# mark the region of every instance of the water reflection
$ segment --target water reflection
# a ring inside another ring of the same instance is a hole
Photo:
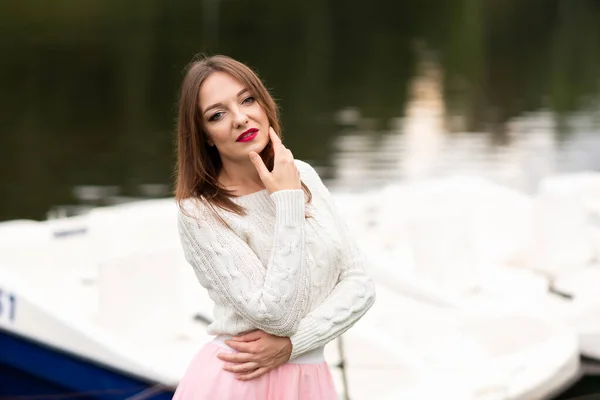
[[[579,112],[561,115],[561,122],[568,125],[570,135],[562,139],[558,133],[556,114],[548,111],[541,110],[510,119],[504,125],[502,142],[498,143],[495,132],[461,132],[456,130],[457,116],[447,116],[447,108],[443,94],[443,71],[439,65],[430,61],[423,61],[417,68],[416,76],[411,79],[410,92],[403,116],[390,120],[390,128],[379,138],[363,129],[350,134],[339,136],[334,157],[335,179],[330,184],[338,188],[363,190],[370,185],[377,186],[400,180],[415,180],[454,175],[479,175],[502,184],[528,192],[533,192],[542,178],[557,172],[584,170],[600,170],[600,130],[594,112]],[[356,115],[354,123],[358,123],[358,112],[350,113],[346,110],[345,115]]]
[[[312,1],[295,4],[260,0],[249,5],[243,2],[150,1],[144,7],[111,1],[78,3],[59,1],[50,12],[32,0],[0,3],[0,88],[0,220],[15,218],[43,218],[54,205],[91,203],[90,192],[82,195],[81,187],[117,187],[113,200],[162,195],[172,180],[175,99],[183,65],[198,51],[219,51],[239,58],[257,69],[281,104],[286,141],[298,157],[313,162],[334,187],[360,190],[394,180],[475,172],[529,191],[542,175],[561,170],[599,169],[600,72],[600,3],[593,0],[544,0],[489,2],[478,0],[440,0],[399,2],[376,0],[367,5],[359,1]]]
[[[411,94],[406,106],[405,116],[402,126],[403,139],[405,143],[404,149],[406,153],[402,163],[403,175],[406,179],[411,180],[426,178],[434,174],[436,165],[439,161],[445,137],[444,132],[444,126],[446,119],[445,111],[446,107],[443,95],[443,83],[442,70],[440,66],[431,62],[425,62],[419,66],[416,77],[412,79]]]
[[[359,115],[354,123],[362,127],[351,133],[339,137],[336,143],[336,150],[333,163],[335,167],[335,186],[340,187],[354,187],[358,181],[364,190],[365,185],[380,185],[390,181],[403,179],[410,180],[427,178],[433,175],[436,164],[439,160],[441,148],[444,140],[445,106],[443,96],[441,67],[434,62],[423,62],[417,66],[417,74],[411,81],[408,100],[402,116],[389,119],[389,127],[379,136],[367,130],[368,120],[361,120]]]
[[[350,190],[363,190],[371,185],[378,186],[397,181],[460,175],[476,175],[530,193],[534,192],[542,178],[558,172],[575,171],[600,171],[600,132],[598,128],[574,131],[566,140],[557,141],[553,114],[542,111],[511,120],[506,133],[510,143],[500,146],[494,143],[492,134],[484,132],[475,134],[466,132],[454,133],[434,129],[423,131],[387,134],[375,150],[368,136],[357,135],[339,137],[338,150],[334,157],[335,177],[329,184],[337,189]],[[420,126],[419,118],[404,118],[405,126]],[[439,118],[430,117],[424,122],[430,125],[439,124]],[[585,116],[588,123],[592,122],[590,116]]]

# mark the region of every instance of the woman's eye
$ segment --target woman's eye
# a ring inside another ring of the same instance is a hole
[[[218,112],[214,114],[209,118],[209,121],[215,121],[219,120],[222,116],[223,112]]]
[[[246,104],[250,104],[250,103],[254,102],[255,98],[252,96],[248,96],[250,97],[245,98],[242,103]]]

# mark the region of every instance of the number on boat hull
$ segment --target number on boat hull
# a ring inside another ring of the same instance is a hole
[[[12,322],[15,320],[16,308],[16,296],[12,293],[5,291],[0,288],[0,322],[6,321],[8,322]]]

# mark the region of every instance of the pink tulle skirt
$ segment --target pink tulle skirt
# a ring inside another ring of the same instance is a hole
[[[224,362],[217,358],[217,353],[235,351],[213,342],[208,342],[198,353],[192,361],[177,388],[173,400],[316,400],[336,400],[337,396],[332,377],[326,362],[304,364],[300,363],[287,363],[255,379],[248,381],[240,381],[235,379],[235,374],[223,370]]]

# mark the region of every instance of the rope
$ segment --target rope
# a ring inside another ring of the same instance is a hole
[[[149,388],[148,388],[137,394],[127,398],[124,400],[144,400],[150,398],[150,397],[161,393],[166,391],[169,388],[162,384],[157,384],[153,386]]]
[[[344,346],[343,348],[342,338],[342,334],[338,339],[338,350],[340,358],[340,363],[336,366],[340,368],[342,376],[342,382],[344,393],[344,400],[350,400],[350,398],[348,386],[348,382],[345,365]]]

